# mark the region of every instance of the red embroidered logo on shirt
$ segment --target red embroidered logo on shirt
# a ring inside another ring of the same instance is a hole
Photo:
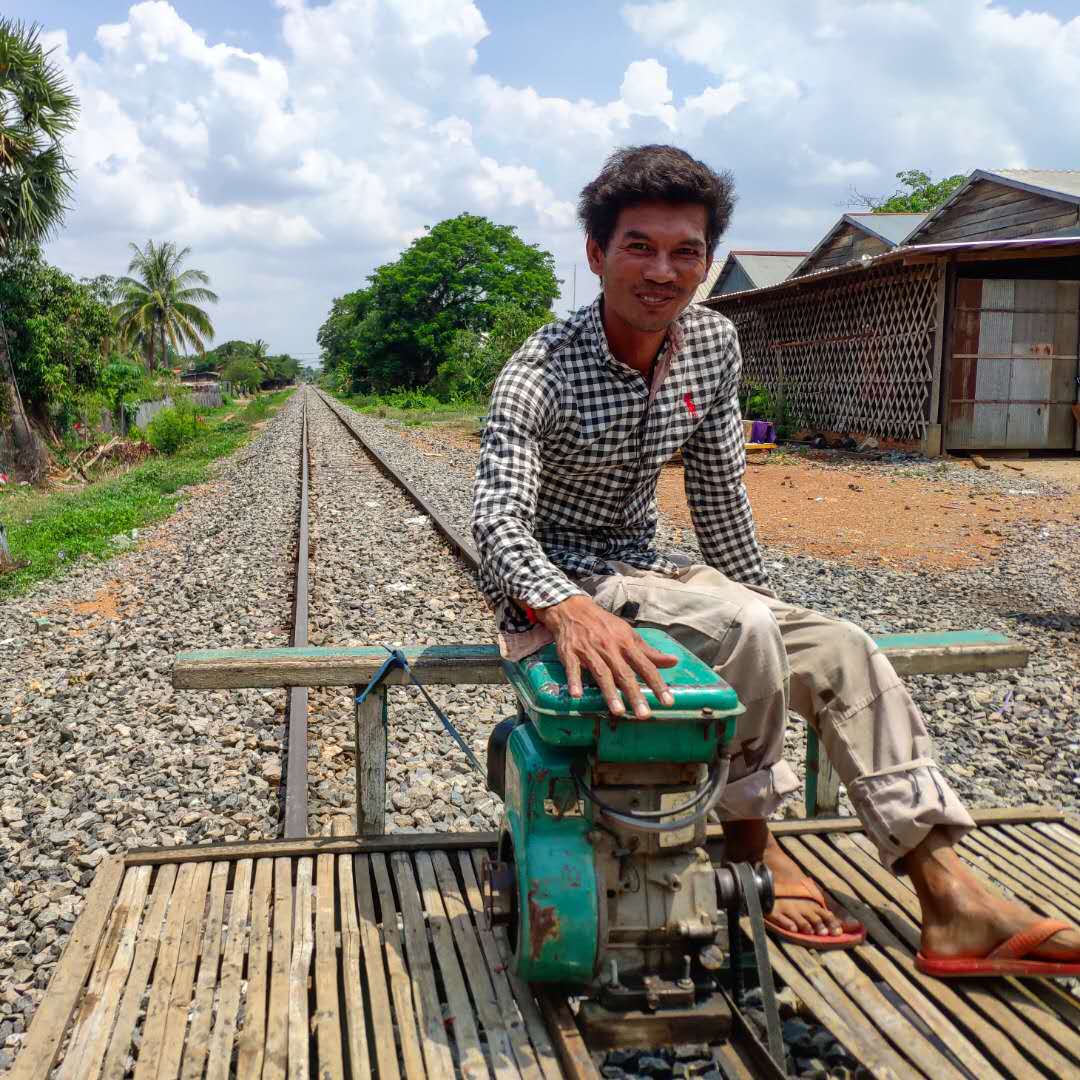
[[[696,416],[696,407],[692,399],[692,395],[688,393],[684,395],[684,402],[688,410],[692,416]]]

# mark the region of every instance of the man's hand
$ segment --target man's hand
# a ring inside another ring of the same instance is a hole
[[[603,694],[611,714],[622,715],[626,710],[619,693],[620,688],[636,717],[644,719],[652,715],[635,676],[639,675],[660,701],[669,706],[675,701],[657,669],[675,666],[678,659],[651,647],[623,620],[603,609],[589,596],[577,595],[551,607],[535,610],[536,617],[554,636],[558,654],[567,672],[569,694],[574,698],[582,697],[582,667],[589,671]]]

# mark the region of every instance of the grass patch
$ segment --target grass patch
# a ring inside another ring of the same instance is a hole
[[[480,401],[444,403],[426,394],[403,395],[399,392],[389,395],[348,395],[336,392],[332,395],[358,412],[386,419],[396,420],[410,427],[445,423],[473,430],[479,426],[480,419],[487,413],[488,401]]]
[[[160,520],[174,511],[180,489],[209,480],[212,463],[232,453],[250,439],[254,426],[278,411],[292,392],[291,388],[255,398],[241,408],[223,406],[203,413],[194,439],[173,455],[157,455],[117,477],[94,483],[75,493],[46,493],[27,488],[0,489],[0,521],[4,524],[14,561],[29,563],[22,569],[0,574],[0,599],[18,595],[40,580],[61,572],[81,557],[105,558],[120,549],[111,538]]]

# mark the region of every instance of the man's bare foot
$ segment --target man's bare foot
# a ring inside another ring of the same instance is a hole
[[[724,821],[725,858],[730,861],[763,862],[773,874],[775,891],[779,895],[789,891],[798,891],[807,876],[783,850],[768,829],[766,822],[758,820]],[[820,936],[837,936],[847,933],[857,933],[862,925],[838,908],[824,908],[813,899],[777,899],[768,920],[781,928],[794,932]]]
[[[920,900],[923,915],[921,951],[925,957],[984,957],[1009,938],[1025,930],[1042,917],[1021,904],[1006,899],[981,882],[958,856],[947,831],[935,828],[906,858],[905,865]],[[1071,962],[1080,961],[1080,930],[1073,928],[1058,932],[1029,954],[1030,959]]]

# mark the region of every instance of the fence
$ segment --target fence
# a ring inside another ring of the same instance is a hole
[[[898,439],[919,439],[927,428],[932,387],[938,268],[933,264],[893,264],[827,276],[820,282],[799,278],[800,283],[717,298],[708,304],[732,319],[738,332],[744,362],[743,381],[765,386],[803,426],[819,430],[857,432]]]

